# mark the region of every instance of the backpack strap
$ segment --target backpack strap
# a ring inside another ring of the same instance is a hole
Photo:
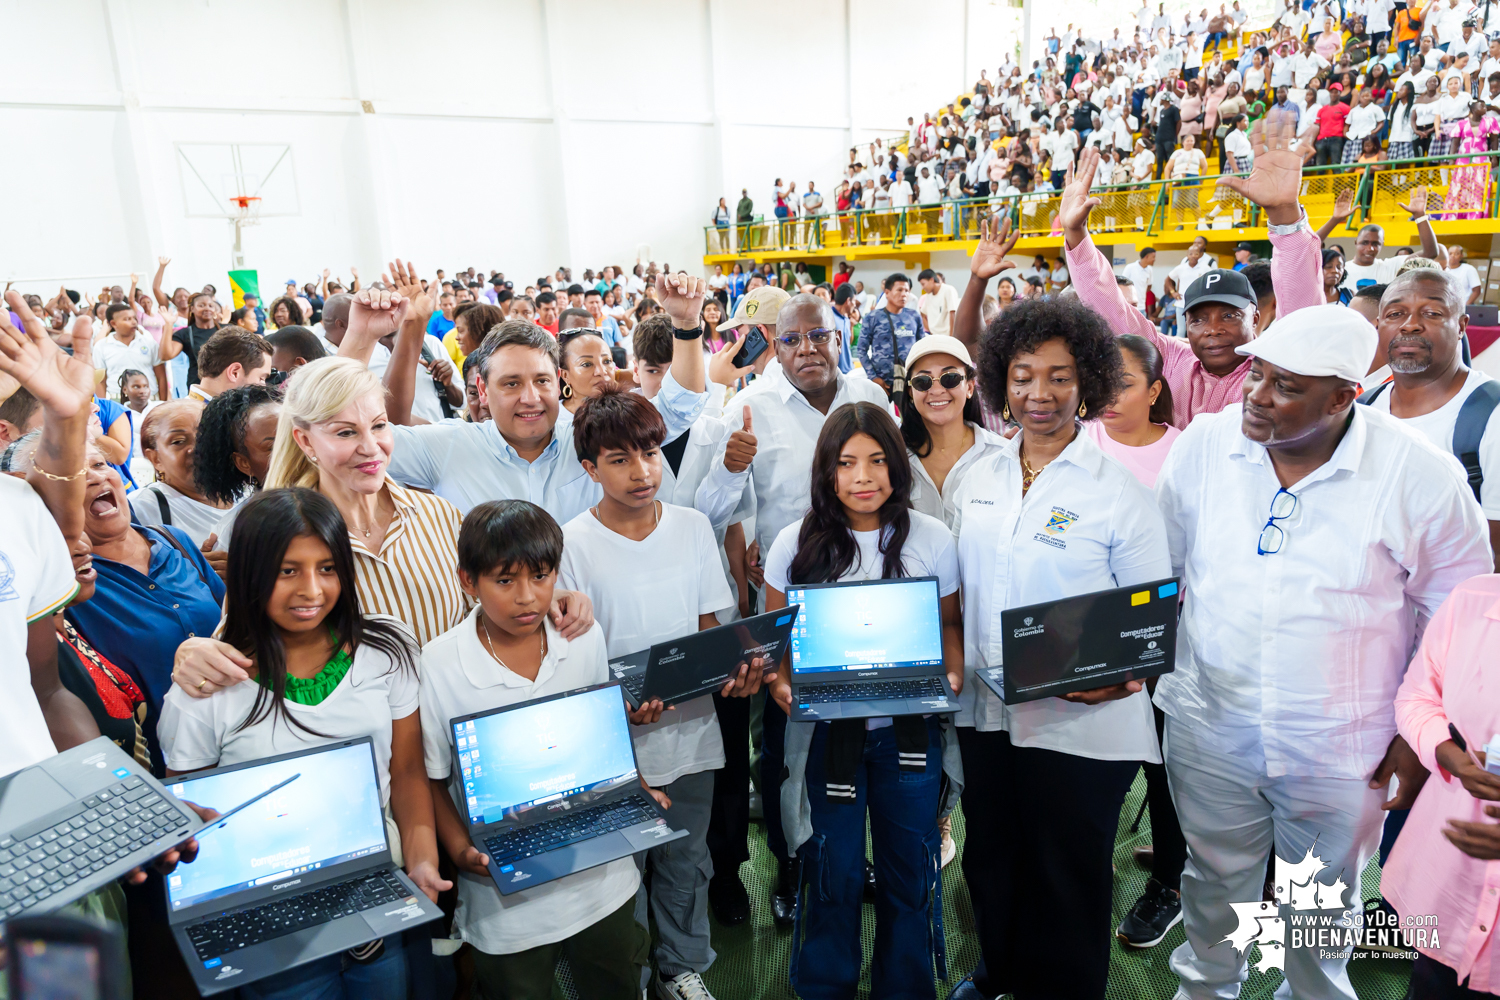
[[[1482,439],[1491,415],[1500,401],[1500,383],[1493,379],[1488,379],[1477,387],[1464,402],[1458,414],[1453,435],[1452,450],[1464,466],[1469,484],[1477,500],[1482,500],[1483,471],[1480,463],[1479,450]]]
[[[167,500],[161,491],[155,490],[151,490],[157,502],[162,525],[172,525],[171,511]]]
[[[1366,391],[1357,398],[1356,403],[1364,405],[1371,405],[1384,392],[1388,389],[1391,383],[1386,382],[1372,389]]]

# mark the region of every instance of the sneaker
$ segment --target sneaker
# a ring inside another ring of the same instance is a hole
[[[749,917],[750,909],[748,893],[738,872],[713,875],[708,890],[708,899],[713,915],[722,926],[737,926],[744,923]]]
[[[1150,948],[1160,943],[1172,927],[1183,919],[1180,894],[1167,888],[1155,879],[1150,879],[1143,894],[1137,901],[1117,929],[1117,937],[1125,947],[1140,949]]]
[[[945,867],[956,857],[956,845],[951,834],[951,817],[946,817],[939,822],[941,839],[940,866]]]
[[[715,1000],[703,982],[700,975],[695,972],[687,972],[670,979],[662,979],[658,974],[654,983],[654,995],[657,1000]]]

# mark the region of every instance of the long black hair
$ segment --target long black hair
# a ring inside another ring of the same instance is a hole
[[[931,433],[912,400],[913,391],[910,385],[910,372],[908,372],[904,400],[901,409],[900,431],[903,439],[909,450],[919,458],[924,458],[930,453],[932,445]],[[962,371],[969,386],[969,395],[963,407],[962,418],[966,423],[982,424],[982,414],[977,388],[974,384],[976,374],[974,368],[962,364]]]
[[[1133,334],[1125,334],[1116,337],[1115,342],[1122,351],[1128,351],[1140,364],[1145,372],[1148,392],[1151,384],[1159,382],[1162,390],[1150,407],[1148,419],[1151,423],[1171,425],[1174,408],[1172,391],[1164,375],[1164,360],[1160,351],[1149,339]]]
[[[138,376],[144,378],[149,378],[142,372],[135,369],[127,369],[121,373],[117,381],[118,397],[118,402],[123,405],[126,404],[126,386],[130,378]]]
[[[909,499],[912,475],[906,448],[893,419],[882,407],[864,401],[843,405],[828,415],[816,443],[811,472],[810,508],[801,525],[797,553],[788,569],[789,582],[805,584],[836,582],[853,567],[860,553],[843,504],[837,496],[837,475],[842,448],[849,439],[861,433],[872,437],[884,452],[892,493],[878,511],[881,533],[879,549],[883,556],[882,579],[905,577],[901,552],[910,530]]]
[[[280,393],[263,385],[251,384],[226,391],[210,400],[200,416],[193,475],[195,485],[209,502],[234,503],[253,485],[252,480],[234,464],[234,454],[245,454],[245,440],[249,416],[258,406],[280,401]]]
[[[334,649],[347,649],[352,657],[365,644],[388,656],[395,670],[416,671],[416,645],[408,631],[385,620],[364,618],[359,609],[354,559],[344,518],[331,500],[304,487],[264,490],[245,502],[236,520],[228,554],[223,640],[254,660],[258,682],[255,703],[238,729],[244,729],[274,715],[309,734],[325,737],[295,720],[284,703],[287,678],[285,648],[278,628],[266,612],[288,547],[295,538],[309,534],[328,547],[342,589],[322,625],[331,633]]]

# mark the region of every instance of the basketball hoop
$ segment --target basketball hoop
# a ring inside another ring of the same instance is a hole
[[[240,225],[251,225],[259,223],[261,197],[252,195],[239,195],[228,198],[235,210],[235,221]]]

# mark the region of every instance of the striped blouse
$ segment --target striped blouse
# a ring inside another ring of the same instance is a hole
[[[423,645],[459,624],[472,608],[472,602],[462,590],[458,581],[456,544],[462,519],[457,507],[437,496],[406,488],[389,479],[386,483],[396,510],[379,553],[370,551],[356,535],[350,535],[356,566],[357,591],[362,614],[385,614],[399,619],[408,626]]]

